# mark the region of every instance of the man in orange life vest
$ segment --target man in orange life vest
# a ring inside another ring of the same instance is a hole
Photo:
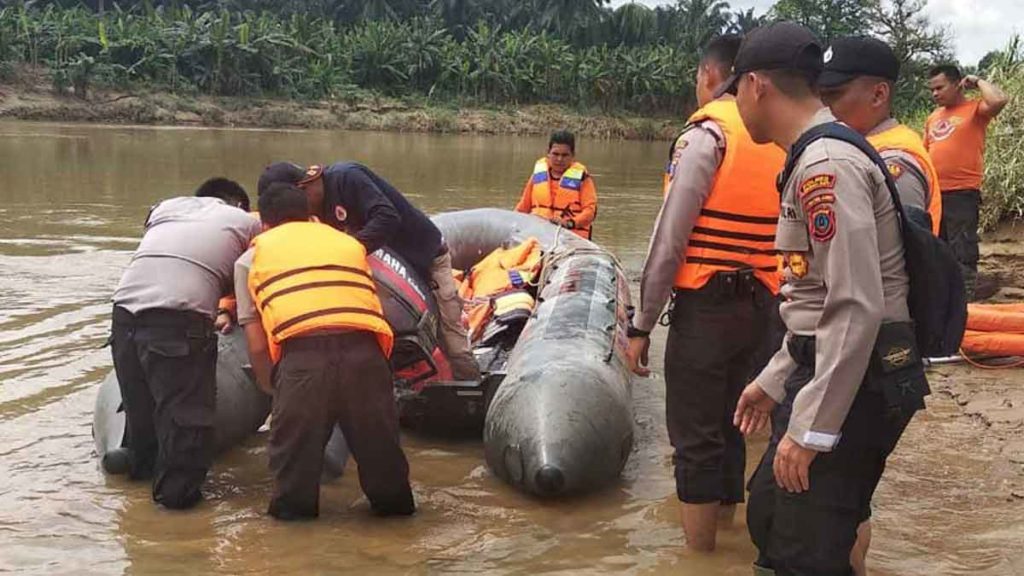
[[[394,337],[383,315],[363,245],[349,235],[309,219],[306,193],[290,184],[272,184],[259,196],[259,210],[264,230],[234,265],[239,324],[244,327],[254,374],[261,388],[273,395],[269,459],[275,486],[268,514],[283,520],[313,518],[319,515],[319,482],[323,465],[323,451],[337,422],[358,465],[360,484],[375,513],[382,515],[410,515],[416,510],[408,478],[408,464],[399,442],[398,418],[388,360]]]
[[[571,132],[559,131],[552,134],[549,140],[547,155],[536,162],[533,173],[524,188],[522,196],[515,208],[518,212],[534,214],[572,231],[579,236],[588,239],[592,237],[592,225],[597,213],[597,196],[594,181],[584,165],[575,160],[575,137]]]
[[[370,254],[385,245],[405,259],[420,276],[429,281],[438,307],[438,335],[441,346],[450,363],[454,380],[475,381],[481,379],[479,368],[468,344],[466,330],[461,319],[463,306],[452,273],[451,255],[440,231],[429,218],[392,185],[367,167],[354,162],[336,163],[326,167],[315,165],[305,169],[288,162],[277,162],[267,167],[259,179],[258,188],[260,195],[271,183],[282,182],[296,185],[307,193],[311,214],[335,228],[350,234],[364,245]]]
[[[900,66],[899,61],[891,48],[882,41],[868,37],[849,37],[836,39],[824,54],[824,69],[818,81],[821,98],[839,120],[864,135],[884,159],[900,193],[900,198],[910,217],[917,217],[938,236],[941,223],[942,200],[937,173],[920,137],[914,131],[898,122],[891,114],[891,105]]]
[[[728,75],[742,39],[734,34],[713,39],[703,52],[697,74],[697,98],[701,108],[690,117],[686,131],[675,141],[673,153],[673,176],[653,233],[641,283],[640,307],[630,329],[629,360],[632,371],[644,376],[649,337],[671,292],[670,325],[665,350],[666,420],[673,447],[677,494],[682,504],[682,522],[689,548],[700,551],[713,551],[720,518],[729,523],[744,495],[745,443],[731,419],[739,396],[754,371],[754,364],[768,334],[779,280],[773,242],[780,207],[774,181],[783,164],[783,152],[776,146],[754,144],[745,128],[732,95],[714,99],[714,91]]]
[[[963,77],[956,66],[949,65],[935,67],[930,74],[929,86],[933,99],[939,106],[926,120],[924,143],[930,154],[937,171],[943,198],[943,220],[940,234],[949,244],[960,263],[969,298],[973,296],[979,256],[978,241],[979,209],[984,168],[984,154],[986,133],[989,122],[998,115],[1008,102],[1008,97],[995,85],[974,75]],[[980,90],[980,99],[966,99],[964,89]]]

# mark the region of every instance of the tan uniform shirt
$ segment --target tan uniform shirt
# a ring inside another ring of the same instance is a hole
[[[684,261],[684,254],[693,228],[703,206],[710,194],[716,173],[724,155],[725,137],[719,126],[713,120],[704,120],[689,127],[677,140],[673,154],[674,173],[669,190],[656,221],[641,279],[640,294],[640,308],[634,320],[634,327],[646,331],[653,330],[673,289],[676,273]]]
[[[254,301],[248,287],[248,279],[252,264],[254,253],[254,248],[250,247],[236,261],[234,265],[234,291],[236,298],[236,312],[237,322],[240,326],[244,326],[259,319]]]
[[[145,233],[112,298],[114,303],[134,314],[151,309],[165,309],[194,311],[213,318],[216,314],[218,299],[231,291],[234,262],[261,230],[260,222],[244,211],[228,205],[216,198],[178,197],[163,201],[153,208],[147,219]]]
[[[896,211],[880,169],[852,145],[832,139],[821,139],[811,144],[801,156],[784,188],[776,244],[785,264],[781,314],[788,331],[787,339],[793,335],[816,336],[816,365],[814,378],[796,395],[787,435],[798,444],[819,451],[830,451],[838,442],[842,425],[861,384],[879,328],[884,321],[905,321],[910,318],[907,306],[908,283]],[[784,344],[754,382],[779,403],[785,397],[784,382],[796,366]],[[835,120],[827,108],[819,112],[807,128]]]
[[[905,206],[913,206],[927,213],[930,202],[930,187],[925,170],[914,156],[902,150],[887,150],[880,153],[881,157],[890,165],[898,166],[898,170],[890,170],[890,173],[897,174],[894,178],[901,201]],[[881,123],[868,133],[869,136],[889,130],[900,124],[897,120],[890,118]]]

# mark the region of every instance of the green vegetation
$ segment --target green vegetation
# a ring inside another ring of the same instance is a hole
[[[1024,103],[1019,96],[1024,93],[1024,46],[1019,36],[1012,39],[1006,49],[993,55],[986,70],[986,77],[998,85],[1011,96],[1010,102],[990,128],[987,143],[985,178],[983,190],[985,201],[983,205],[982,224],[985,229],[992,229],[1000,220],[1024,218]]]
[[[924,0],[886,0],[884,7],[873,0],[781,0],[771,13],[733,12],[723,0],[685,0],[652,9],[632,2],[611,10],[605,0],[316,0],[124,1],[82,0],[0,2],[0,74],[20,63],[49,68],[55,90],[85,98],[93,87],[128,88],[146,87],[181,94],[270,97],[313,100],[354,98],[364,92],[450,104],[507,105],[554,103],[581,109],[681,116],[693,107],[693,78],[700,48],[713,36],[730,31],[744,32],[771,18],[793,18],[809,24],[826,38],[855,30],[857,22],[878,21],[875,32],[887,38],[933,38],[936,44],[900,51],[912,63],[943,54],[944,40],[914,13]],[[924,95],[918,77],[907,80],[909,102]]]

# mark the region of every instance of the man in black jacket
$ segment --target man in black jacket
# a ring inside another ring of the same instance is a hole
[[[480,380],[480,372],[468,344],[466,330],[461,321],[462,306],[452,274],[451,257],[440,231],[424,213],[414,206],[392,185],[365,166],[352,162],[336,163],[326,167],[315,165],[305,169],[290,162],[278,162],[268,166],[259,178],[258,190],[261,195],[274,182],[293,183],[306,191],[311,213],[324,222],[355,237],[371,253],[386,245],[403,258],[424,278],[429,278],[439,310],[439,335],[442,347],[449,360],[455,380]]]

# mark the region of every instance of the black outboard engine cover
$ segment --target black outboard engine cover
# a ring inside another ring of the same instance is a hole
[[[385,316],[394,333],[395,343],[391,359],[391,363],[399,393],[405,390],[418,390],[428,380],[446,380],[452,378],[449,363],[441,351],[437,339],[438,317],[436,304],[428,285],[422,277],[397,254],[387,248],[381,248],[370,255],[369,261]]]

